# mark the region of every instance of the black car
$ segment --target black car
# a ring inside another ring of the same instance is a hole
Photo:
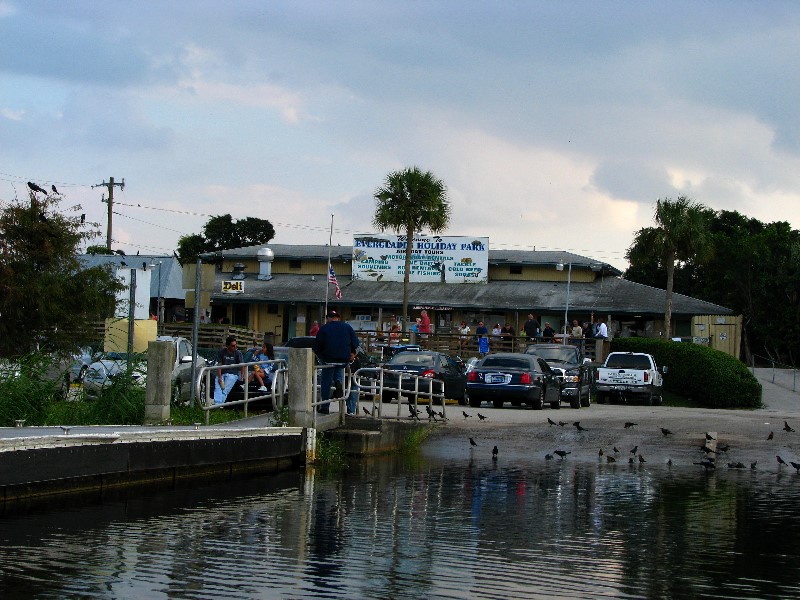
[[[519,353],[498,353],[485,356],[468,374],[467,393],[470,406],[479,407],[483,401],[491,402],[495,408],[501,408],[507,400],[514,406],[529,405],[536,409],[542,409],[546,401],[553,408],[560,408],[560,383],[558,377],[544,360],[531,354]]]
[[[384,364],[384,371],[383,376],[384,388],[402,389],[404,399],[410,399],[414,396],[405,392],[414,390],[416,384],[419,392],[418,400],[425,400],[425,393],[431,389],[434,393],[441,394],[443,384],[445,399],[456,399],[461,405],[466,404],[465,394],[466,390],[466,374],[463,362],[442,352],[422,350],[399,352]],[[384,389],[381,394],[382,400],[387,403],[398,398],[398,392]],[[414,377],[402,377],[402,388],[400,386],[401,374],[406,374],[420,376],[432,382],[432,387],[426,386],[423,380],[417,385]]]
[[[590,406],[591,384],[591,372],[587,366],[588,360],[582,360],[579,348],[569,344],[529,344],[525,352],[539,357],[545,360],[561,381],[561,400],[570,402],[570,407],[576,409]]]

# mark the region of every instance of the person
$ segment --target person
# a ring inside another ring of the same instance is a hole
[[[523,326],[523,329],[528,340],[531,341],[540,334],[540,325],[538,321],[531,312]]]
[[[216,359],[218,367],[215,380],[214,401],[215,404],[221,404],[225,402],[233,387],[239,380],[244,381],[246,376],[246,367],[240,367],[240,372],[237,376],[235,366],[244,362],[242,353],[238,350],[236,336],[228,336],[225,342],[225,346],[218,351]]]
[[[400,328],[399,324],[394,324],[389,334],[389,344],[394,345],[398,344],[401,336]]]
[[[552,341],[554,338],[556,333],[549,322],[546,322],[544,330],[542,332],[542,336],[545,340]]]
[[[310,336],[316,336],[319,330],[319,326],[318,321],[314,320],[308,332],[309,337]]]
[[[313,350],[323,363],[335,365],[331,368],[322,368],[320,376],[320,384],[322,404],[318,406],[317,411],[322,414],[328,414],[330,410],[329,402],[331,384],[336,380],[338,389],[342,384],[344,379],[344,366],[354,360],[356,351],[360,343],[353,329],[348,323],[341,321],[341,316],[336,310],[332,309],[327,312],[327,322],[320,329],[314,341]]]
[[[273,345],[264,341],[260,351],[253,356],[253,360],[265,361],[260,364],[254,365],[253,370],[248,379],[248,383],[254,379],[259,383],[258,391],[263,392],[268,392],[267,383],[271,384],[271,378],[270,374],[273,368],[273,363],[267,361],[275,360]]]
[[[476,329],[476,333],[478,348],[479,353],[483,356],[487,355],[489,350],[488,329],[485,325],[483,321],[479,321],[478,325]]]
[[[583,329],[577,320],[573,320],[573,322],[571,334],[573,338],[583,338]]]
[[[418,332],[421,334],[431,334],[431,321],[426,310],[423,309],[420,314],[420,318],[418,328]]]
[[[459,328],[460,340],[460,344],[462,349],[467,347],[468,341],[468,337],[470,333],[470,328],[468,324],[463,320]]]
[[[608,339],[608,331],[606,323],[605,324],[605,319],[601,317],[597,328],[597,333],[595,337],[598,339]]]
[[[492,336],[496,337],[500,337],[502,333],[502,329],[499,323],[496,323],[493,328],[492,331]]]

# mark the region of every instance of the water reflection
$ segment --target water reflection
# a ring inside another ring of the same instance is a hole
[[[290,473],[266,478],[106,499],[97,505],[55,506],[6,513],[0,520],[0,597],[23,597],[326,598],[419,598],[423,597],[546,598],[692,598],[696,597],[777,598],[800,597],[798,475],[744,471],[699,472],[694,470],[581,464],[557,461],[545,464],[449,461],[432,458],[411,460],[381,459],[357,463],[340,476]]]

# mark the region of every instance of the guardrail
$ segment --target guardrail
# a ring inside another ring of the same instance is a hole
[[[753,354],[751,358],[751,371],[755,376],[755,361],[758,359],[770,365],[772,370],[772,384],[780,385],[782,382],[776,381],[776,374],[787,375],[791,370],[792,378],[792,391],[797,392],[797,382],[798,368],[794,366],[781,363],[771,358]],[[781,377],[784,380],[789,378],[787,377]]]
[[[383,368],[367,367],[358,370],[352,375],[360,396],[372,397],[372,416],[383,417],[383,398],[385,391],[397,395],[397,418],[402,418],[403,397],[408,397],[409,413],[412,407],[416,410],[410,415],[418,417],[417,407],[420,398],[428,401],[430,408],[436,402],[440,402],[442,407],[442,416],[446,418],[445,386],[444,381],[402,371],[391,370]],[[385,383],[385,373],[397,375],[397,386],[390,386]],[[411,380],[412,384],[408,387],[403,386],[404,380]],[[432,420],[433,416],[428,412],[428,419]]]
[[[244,398],[240,400],[227,401],[216,405],[213,401],[213,396],[215,387],[211,372],[219,369],[219,365],[207,366],[201,368],[197,377],[195,393],[200,406],[205,413],[205,424],[209,425],[209,415],[211,410],[236,406],[244,406],[244,415],[247,419],[249,403],[269,399],[276,409],[284,405],[288,389],[286,360],[281,359],[265,361],[261,360],[224,366],[226,370],[230,371],[257,365],[269,364],[273,365],[270,389],[268,393],[250,396],[248,381],[241,382]]]

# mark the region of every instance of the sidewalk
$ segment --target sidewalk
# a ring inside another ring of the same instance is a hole
[[[764,410],[782,412],[795,412],[800,411],[800,371],[788,369],[756,368],[752,370],[762,386],[762,399],[764,406]]]

